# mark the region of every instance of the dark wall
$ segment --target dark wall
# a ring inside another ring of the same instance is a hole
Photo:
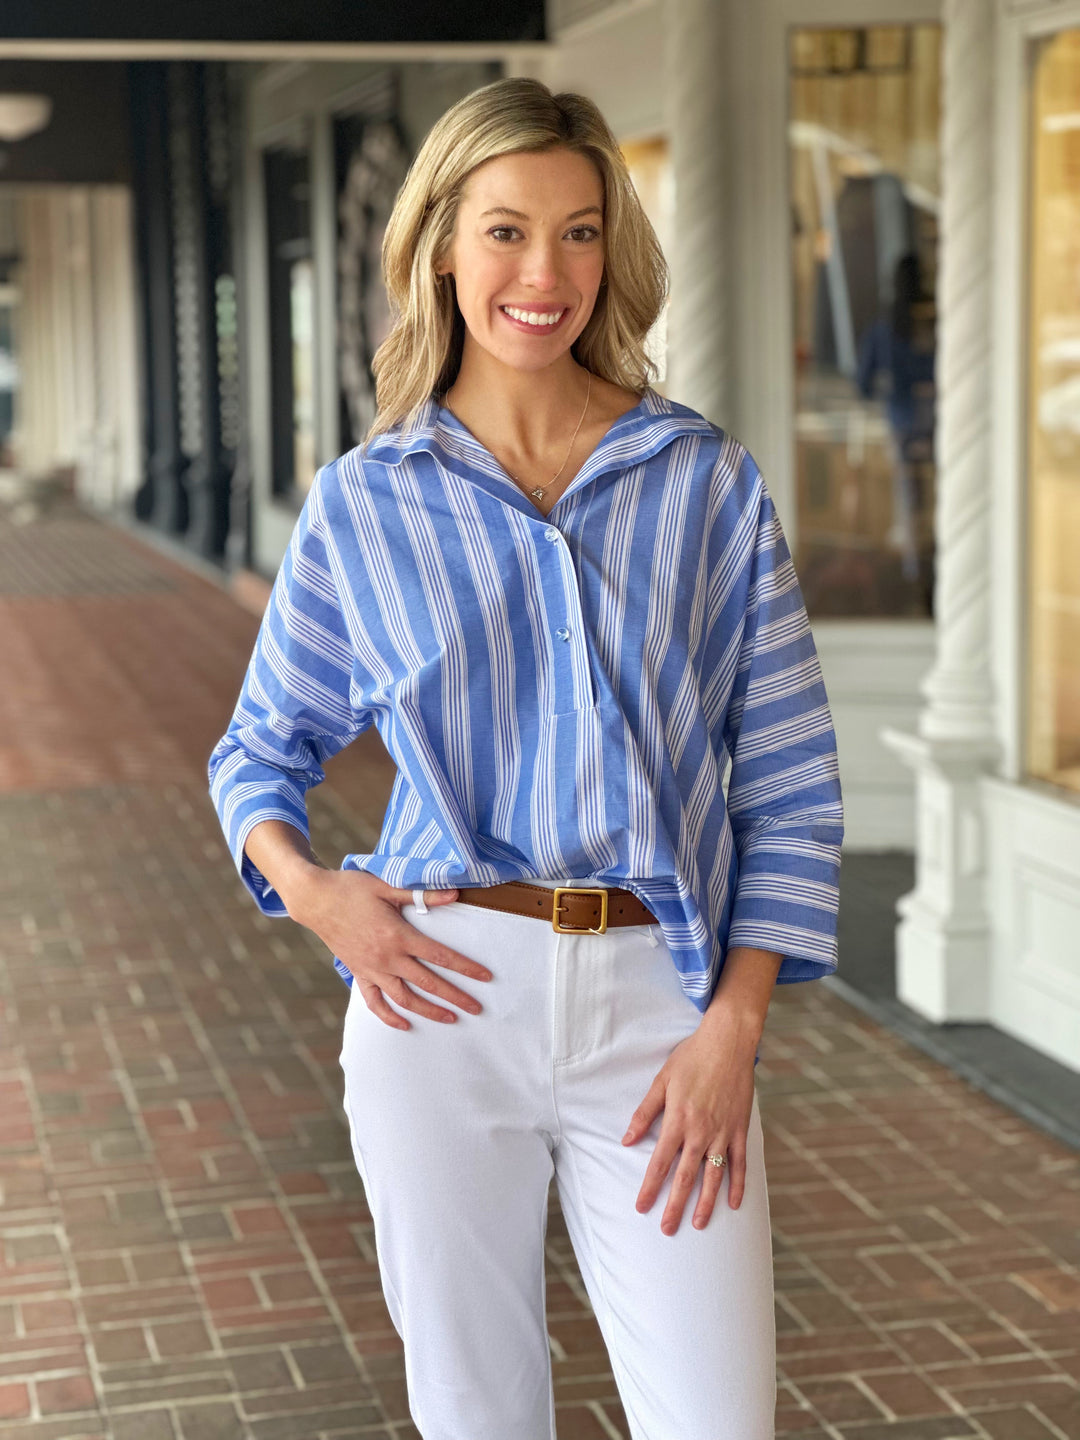
[[[117,62],[37,61],[0,61],[0,91],[49,94],[53,102],[52,118],[45,129],[14,144],[0,142],[0,182],[128,183],[131,173],[126,64]]]
[[[242,0],[185,0],[180,4],[166,5],[146,0],[4,0],[0,7],[0,38],[51,39],[326,42],[463,41],[539,40],[544,38],[544,0],[386,0],[381,3],[364,3],[360,0]]]

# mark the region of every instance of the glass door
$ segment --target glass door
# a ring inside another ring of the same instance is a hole
[[[1080,793],[1080,30],[1069,30],[1040,43],[1035,60],[1032,89],[1028,412],[1026,684],[1026,771],[1032,776]]]
[[[795,386],[796,565],[812,617],[930,617],[933,586],[935,289],[940,178],[941,27],[935,23],[837,28],[793,27],[788,33],[788,137]]]

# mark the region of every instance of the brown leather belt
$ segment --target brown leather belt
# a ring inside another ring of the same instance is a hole
[[[457,899],[468,904],[541,919],[550,919],[554,930],[562,934],[603,933],[610,927],[651,925],[659,923],[649,909],[629,890],[612,887],[560,887],[553,889],[524,882],[512,881],[486,887],[459,887]]]

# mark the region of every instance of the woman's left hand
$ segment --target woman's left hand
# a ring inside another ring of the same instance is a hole
[[[677,1230],[686,1203],[704,1163],[705,1176],[693,1219],[694,1227],[703,1228],[710,1218],[725,1172],[729,1175],[729,1207],[738,1209],[745,1188],[746,1144],[754,1096],[754,1064],[758,1035],[723,1017],[712,1016],[691,1035],[674,1047],[633,1116],[622,1143],[631,1145],[645,1135],[661,1109],[664,1113],[659,1139],[647,1168],[635,1208],[640,1212],[649,1211],[680,1148],[682,1152],[661,1223],[662,1232],[671,1235]],[[727,1155],[727,1166],[720,1167],[705,1161],[706,1154]]]

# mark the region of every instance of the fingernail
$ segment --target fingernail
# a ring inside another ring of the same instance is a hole
[[[630,1139],[633,1133],[632,1129],[628,1129],[622,1138],[624,1143]]]

